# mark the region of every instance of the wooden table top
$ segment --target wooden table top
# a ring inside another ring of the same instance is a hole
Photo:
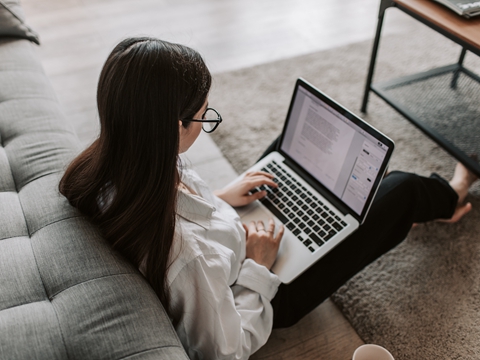
[[[480,16],[468,19],[462,17],[446,7],[431,0],[393,0],[400,8],[404,8],[425,19],[431,23],[437,26],[477,49],[480,51]]]

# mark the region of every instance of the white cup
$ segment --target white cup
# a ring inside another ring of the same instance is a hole
[[[384,348],[380,346],[372,344],[368,344],[360,346],[356,349],[353,355],[352,360],[394,360],[394,359],[390,352]]]

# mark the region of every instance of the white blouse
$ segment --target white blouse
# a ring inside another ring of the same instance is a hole
[[[246,236],[241,221],[233,208],[225,202],[214,195],[194,171],[185,169],[182,175],[182,182],[195,191],[199,196],[179,191],[177,202],[177,227],[171,257],[172,261],[167,277],[170,288],[171,310],[177,334],[191,359],[246,359],[265,344],[272,330],[273,310],[270,302],[277,292],[280,280],[265,267],[249,259],[245,259],[246,247]]]

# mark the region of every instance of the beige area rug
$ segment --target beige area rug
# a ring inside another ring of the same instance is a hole
[[[425,224],[413,229],[404,243],[371,265],[341,288],[332,298],[365,342],[380,344],[391,350],[396,359],[480,359],[480,190],[477,184],[469,195],[475,209],[458,224],[450,225],[435,223]],[[225,120],[214,134],[214,140],[238,172],[245,170],[281,131],[296,77],[304,78],[359,115],[360,107],[371,48],[371,42],[364,42],[322,52],[216,75],[209,103],[221,112]],[[456,161],[377,97],[371,94],[368,113],[364,118],[392,138],[397,146],[389,168],[415,172],[426,176],[433,171],[450,178]],[[382,39],[376,74],[377,81],[456,62],[460,51],[459,47],[425,27],[419,26],[415,33],[389,36]],[[470,53],[466,63],[480,74],[480,62]]]

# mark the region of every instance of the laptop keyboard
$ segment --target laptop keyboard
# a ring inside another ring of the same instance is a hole
[[[267,196],[260,200],[312,253],[327,242],[348,225],[326,205],[286,171],[277,162],[273,161],[260,170],[275,175],[273,180],[278,184],[278,188],[274,188],[264,185],[254,189],[250,192],[255,192],[263,190],[267,190]]]

